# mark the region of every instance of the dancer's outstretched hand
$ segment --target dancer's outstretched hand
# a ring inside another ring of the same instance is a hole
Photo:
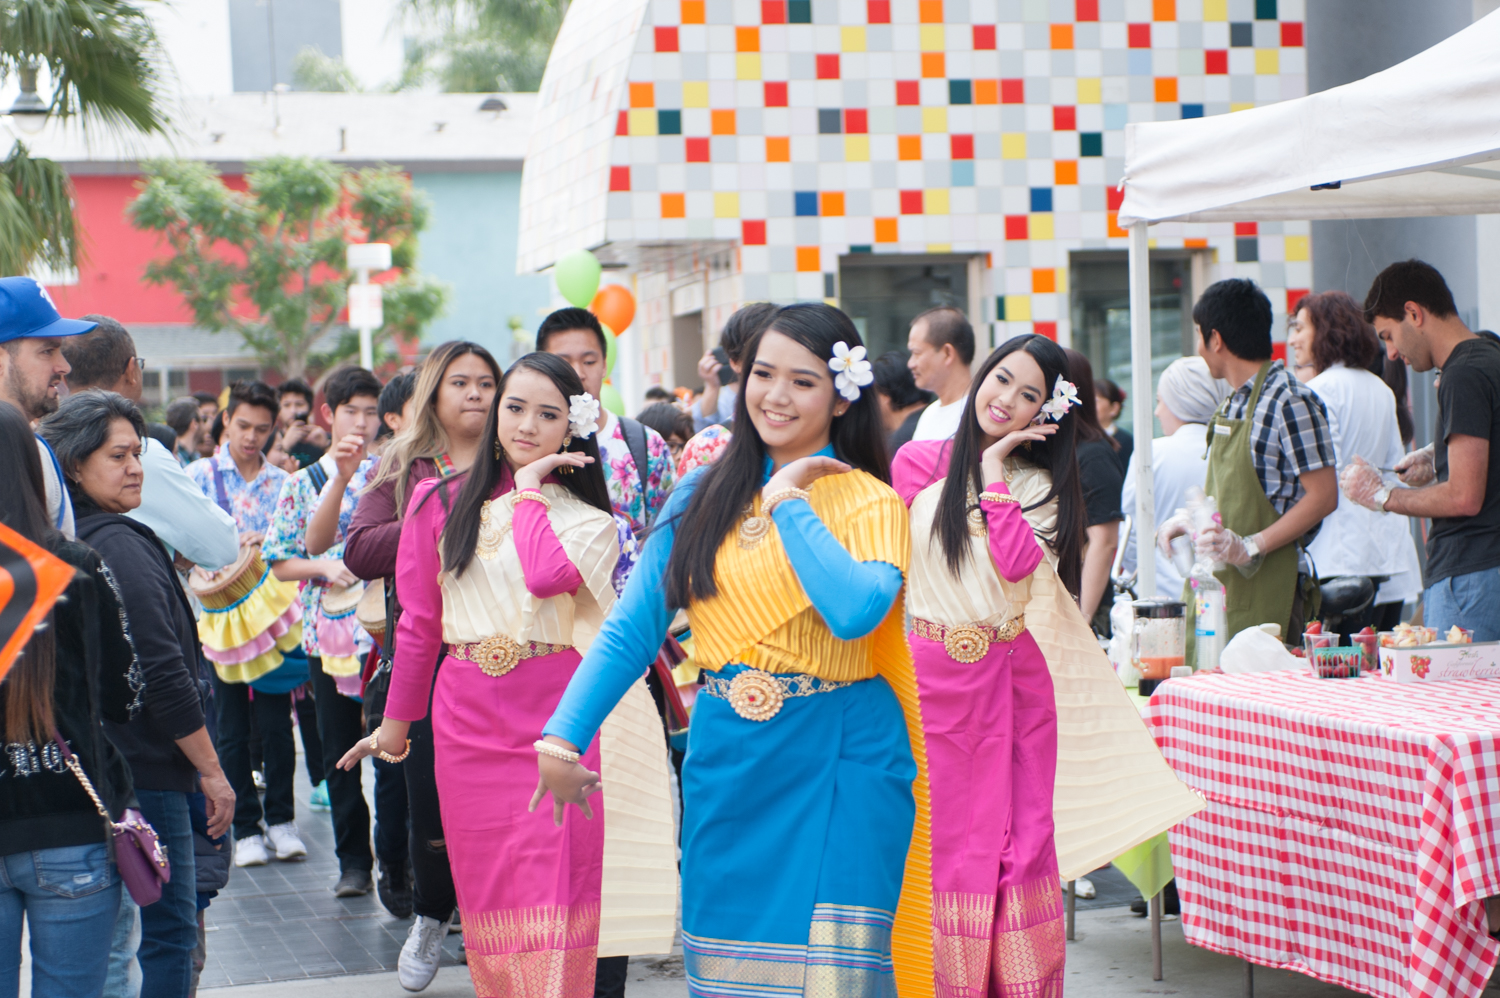
[[[528,807],[528,811],[535,811],[549,791],[553,798],[555,825],[562,826],[566,804],[578,804],[586,819],[592,820],[594,814],[586,798],[602,789],[600,774],[590,771],[578,762],[568,762],[538,753],[539,777],[538,785]]]

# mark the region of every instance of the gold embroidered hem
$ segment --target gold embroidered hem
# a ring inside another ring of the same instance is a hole
[[[958,892],[936,892],[933,897],[933,935],[935,992],[938,998],[987,998],[990,973],[990,956],[995,923],[996,895]]]
[[[892,993],[890,948],[892,913],[874,908],[823,903],[814,905],[807,946],[704,938],[684,933],[685,966],[691,994],[708,998],[765,998],[795,996],[810,998],[874,998]]]
[[[573,906],[545,906],[474,913],[464,912],[465,949],[473,985],[478,998],[513,998],[519,996],[542,998],[589,998],[593,993],[600,911],[598,903]]]
[[[996,985],[993,994],[998,998],[1062,998],[1066,943],[1061,900],[1056,878],[1048,878],[1002,889],[995,924],[992,977]]]

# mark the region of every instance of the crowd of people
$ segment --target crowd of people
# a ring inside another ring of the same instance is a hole
[[[109,317],[62,318],[35,280],[0,279],[0,523],[73,568],[73,582],[0,683],[7,752],[0,761],[0,976],[18,974],[22,918],[29,924],[34,994],[189,996],[204,962],[204,911],[236,868],[304,858],[293,788],[300,736],[314,807],[331,815],[342,898],[371,893],[409,925],[399,983],[418,992],[434,979],[445,935],[459,927],[477,994],[623,995],[628,956],[669,950],[679,923],[691,992],[1061,994],[1064,952],[1053,792],[1072,687],[1110,664],[1099,651],[1118,546],[1126,569],[1155,542],[1158,595],[1181,598],[1185,583],[1167,555],[1191,489],[1215,495],[1223,522],[1194,536],[1197,551],[1224,564],[1230,631],[1274,621],[1290,636],[1317,613],[1318,583],[1336,575],[1371,579],[1368,619],[1387,627],[1421,594],[1427,623],[1500,640],[1500,465],[1500,340],[1468,331],[1437,271],[1411,260],[1383,271],[1362,306],[1341,291],[1309,295],[1292,311],[1288,363],[1273,359],[1270,300],[1246,279],[1214,283],[1193,307],[1201,355],[1173,361],[1160,377],[1151,454],[1159,537],[1121,537],[1140,453],[1118,420],[1126,397],[1079,353],[1036,334],[1010,338],[975,365],[975,331],[960,309],[941,305],[912,320],[907,351],[870,359],[852,321],[829,304],[746,305],[699,366],[705,390],[690,403],[656,398],[632,420],[600,407],[609,335],[586,309],[562,308],[541,322],[533,350],[504,370],[482,345],[450,341],[384,384],[368,369],[340,366],[319,384],[238,382],[222,397],[176,399],[157,425],[142,416],[142,366],[128,331]],[[159,899],[137,906],[112,860],[107,826],[130,810],[151,826],[172,864]],[[1443,369],[1435,445],[1412,452],[1405,366]],[[1411,533],[1381,512],[1432,518],[1424,590]],[[374,826],[361,779],[373,758]]]

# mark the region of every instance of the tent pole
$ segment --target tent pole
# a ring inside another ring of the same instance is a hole
[[[1136,495],[1135,525],[1138,574],[1136,591],[1140,598],[1156,596],[1155,532],[1156,528],[1152,460],[1152,441],[1155,401],[1152,380],[1149,247],[1147,225],[1143,220],[1131,226],[1129,232],[1129,293],[1131,324],[1131,350],[1132,372],[1131,393],[1135,443]]]

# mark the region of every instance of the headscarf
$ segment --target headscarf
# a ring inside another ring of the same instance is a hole
[[[1163,372],[1158,383],[1158,397],[1176,417],[1188,423],[1206,424],[1226,398],[1232,394],[1233,388],[1227,381],[1213,379],[1206,363],[1201,357],[1194,356],[1176,359]]]

